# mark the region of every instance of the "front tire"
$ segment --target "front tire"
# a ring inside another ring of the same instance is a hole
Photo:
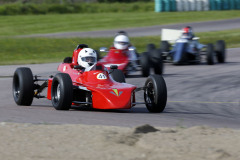
[[[148,77],[145,83],[145,88],[146,86],[144,93],[144,98],[146,105],[147,108],[149,112],[152,112],[157,113],[162,112],[165,108],[167,101],[167,89],[165,81],[162,76],[158,75],[152,75]]]
[[[17,105],[23,105],[30,106],[32,103],[34,95],[34,85],[33,76],[32,72],[30,68],[22,67],[21,68],[17,68],[15,72],[14,71],[13,82],[12,87],[13,97]]]
[[[71,107],[73,96],[73,88],[72,81],[69,75],[65,73],[58,73],[53,79],[52,83],[51,92],[51,96],[53,107],[57,110],[69,110]]]

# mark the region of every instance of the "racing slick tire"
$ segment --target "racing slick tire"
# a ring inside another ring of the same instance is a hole
[[[122,83],[126,83],[124,74],[121,70],[117,69],[111,69],[110,72],[110,74],[114,81],[115,80],[117,82]]]
[[[151,63],[154,70],[155,74],[163,74],[163,70],[164,66],[163,64],[162,57],[161,53],[162,53],[161,49],[154,49],[156,50],[152,50],[150,53],[151,57]]]
[[[167,89],[165,81],[161,75],[150,75],[147,79],[145,83],[144,98],[146,105],[147,108],[149,112],[152,112],[157,113],[162,112],[165,108],[167,101]]]
[[[213,44],[207,44],[206,56],[207,64],[210,65],[214,65],[215,61],[214,60],[215,57],[214,56],[215,54]]]
[[[160,43],[160,47],[163,53],[164,52],[169,52],[170,50],[170,45],[168,41],[161,41]]]
[[[69,75],[65,73],[58,73],[53,79],[51,89],[51,98],[53,107],[57,110],[69,110],[71,107],[73,96],[73,88],[72,81]]]
[[[151,43],[152,44],[147,44],[146,49],[147,52],[151,52],[151,51],[156,49],[155,45]]]
[[[224,63],[225,61],[226,54],[225,47],[225,42],[222,40],[218,40],[215,45],[215,50],[218,62],[220,63]]]
[[[18,67],[14,73],[13,78],[13,82],[12,87],[13,97],[17,105],[23,105],[30,106],[32,103],[34,95],[34,85],[33,76],[32,72],[30,68],[22,67],[19,68]]]
[[[150,62],[149,53],[147,52],[143,52],[141,56],[140,61],[141,66],[142,76],[145,77],[149,76],[150,72],[150,67],[149,60]]]

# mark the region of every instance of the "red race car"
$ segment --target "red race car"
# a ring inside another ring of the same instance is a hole
[[[150,52],[143,52],[140,57],[138,53],[137,53],[135,49],[130,42],[130,39],[128,35],[125,31],[118,31],[114,38],[113,45],[108,51],[106,47],[104,47],[100,48],[100,52],[107,52],[107,55],[102,59],[99,61],[103,64],[108,68],[108,70],[111,65],[117,65],[119,69],[123,71],[126,77],[127,76],[132,72],[139,70],[143,71],[142,72],[142,76],[146,77],[149,76],[151,66],[154,70],[155,74],[162,74],[163,72],[163,68],[162,55],[161,57],[158,53]]]
[[[129,109],[137,104],[146,104],[147,109],[151,112],[162,112],[166,106],[167,96],[167,88],[164,79],[159,75],[152,75],[148,77],[143,87],[139,88],[133,85],[125,83],[125,78],[123,72],[118,69],[116,65],[110,66],[111,70],[109,70],[100,63],[96,63],[92,65],[90,70],[83,71],[83,67],[74,63],[61,63],[58,68],[59,73],[46,79],[40,79],[39,76],[33,76],[31,69],[23,67],[16,69],[13,78],[13,96],[17,105],[31,105],[34,98],[46,98],[52,101],[52,104],[56,110],[69,110],[72,105],[77,106],[85,106],[97,109]],[[140,90],[144,90],[144,98],[145,102],[136,102],[135,97],[135,93]],[[42,96],[43,91],[47,87],[47,96]],[[42,85],[38,83],[42,81]]]
[[[155,53],[151,54],[150,52],[145,52],[141,54],[138,58],[137,62],[138,62],[137,68],[134,68],[134,67],[128,57],[128,53],[127,52],[135,51],[135,47],[129,47],[128,49],[124,50],[117,49],[113,47],[109,49],[108,51],[106,47],[102,47],[101,49],[100,47],[100,52],[105,52],[108,54],[99,61],[103,64],[103,65],[109,69],[111,65],[117,65],[119,69],[123,71],[124,75],[128,77],[129,73],[136,71],[140,69],[143,77],[146,77],[150,75],[150,68],[153,68],[155,73],[156,74],[160,74],[160,76],[163,72],[163,63],[160,55]]]

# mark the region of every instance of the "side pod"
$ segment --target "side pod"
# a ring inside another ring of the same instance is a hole
[[[48,88],[47,95],[47,99],[51,100],[51,92],[52,80],[54,79],[50,78],[48,81]]]

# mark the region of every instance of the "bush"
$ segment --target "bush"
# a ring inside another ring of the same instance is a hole
[[[98,2],[103,3],[116,3],[117,2],[122,3],[126,3],[139,2],[153,2],[153,0],[98,0]]]
[[[21,10],[22,8],[22,14],[46,14],[48,11],[47,7],[45,6],[47,5],[39,5],[33,4],[30,4],[26,5],[22,5]],[[26,13],[23,12],[25,11]]]
[[[70,4],[35,4],[31,3],[27,4],[16,3],[12,4],[7,4],[0,6],[0,15],[15,15],[40,14],[57,13],[61,14],[68,13],[96,13],[123,12],[136,12],[140,11],[144,12],[149,11],[153,11],[154,9],[154,3],[134,2],[136,3],[90,3]]]
[[[10,5],[6,5],[4,9],[3,10],[3,15],[16,15],[21,14],[21,9],[19,4],[12,4]]]
[[[48,9],[48,12],[51,13],[62,13],[60,14],[65,13],[76,13],[76,11],[75,11],[73,6],[71,5],[53,4],[54,5],[50,5]]]

